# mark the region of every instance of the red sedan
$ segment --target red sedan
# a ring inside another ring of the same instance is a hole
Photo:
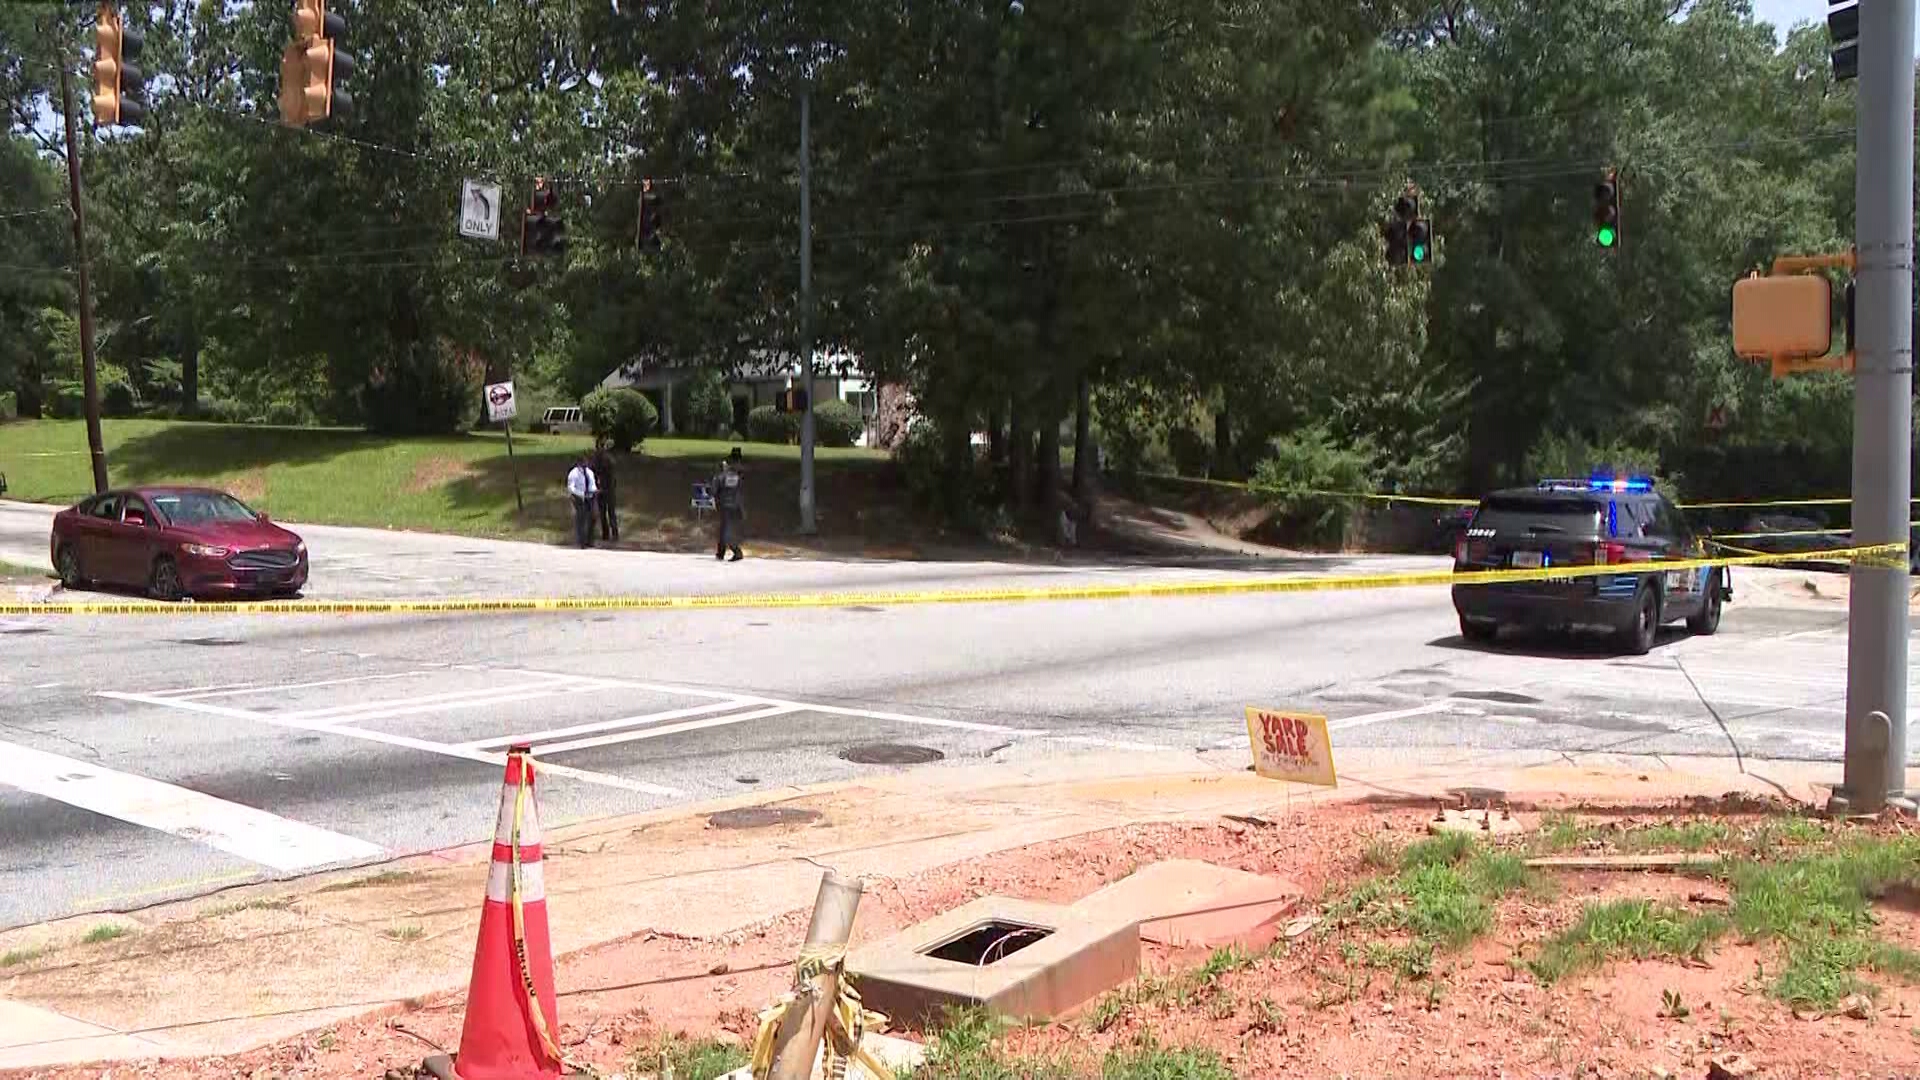
[[[50,540],[53,563],[65,587],[78,588],[90,582],[141,588],[159,600],[216,595],[295,595],[306,583],[310,572],[306,546],[297,534],[273,524],[229,494],[211,489],[179,487],[145,487],[110,492],[87,499],[55,516]]]

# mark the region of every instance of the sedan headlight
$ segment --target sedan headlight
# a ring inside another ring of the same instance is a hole
[[[296,542],[295,552],[297,556],[305,556],[307,553],[307,547],[303,541]]]
[[[230,549],[222,546],[212,546],[189,543],[183,545],[182,549],[186,554],[198,557],[223,558],[230,554]]]

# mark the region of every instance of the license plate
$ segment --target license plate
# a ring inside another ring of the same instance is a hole
[[[1542,553],[1535,551],[1516,551],[1511,553],[1510,560],[1510,566],[1517,569],[1537,569],[1543,565]]]

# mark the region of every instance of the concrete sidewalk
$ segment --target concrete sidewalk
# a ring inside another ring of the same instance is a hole
[[[1246,772],[1239,752],[1102,755],[1020,769],[999,765],[918,768],[886,779],[795,792],[778,803],[803,821],[764,829],[730,830],[708,824],[715,811],[766,804],[765,795],[688,809],[584,823],[552,831],[546,849],[554,947],[564,983],[568,954],[642,933],[711,940],[810,905],[823,864],[851,874],[898,877],[1011,849],[1134,823],[1262,813],[1341,800],[1425,800],[1458,788],[1491,789],[1514,801],[1644,803],[1733,792],[1817,801],[1838,774],[1838,765],[1697,759],[1462,752],[1429,753],[1423,762],[1399,751],[1350,751],[1340,757],[1341,787],[1331,792],[1277,784]],[[9,956],[0,987],[0,1068],[239,1052],[352,1018],[407,1011],[426,998],[464,990],[484,887],[488,847],[477,845],[404,860],[381,869],[258,886],[123,916],[92,916],[0,934],[0,954]],[[129,926],[125,937],[89,944],[82,939],[103,922]]]

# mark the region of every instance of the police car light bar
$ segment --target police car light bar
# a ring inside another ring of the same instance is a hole
[[[1652,479],[1641,477],[1630,478],[1601,476],[1595,476],[1585,480],[1565,479],[1543,479],[1537,484],[1540,489],[1584,490],[1620,493],[1646,493],[1655,490]]]

